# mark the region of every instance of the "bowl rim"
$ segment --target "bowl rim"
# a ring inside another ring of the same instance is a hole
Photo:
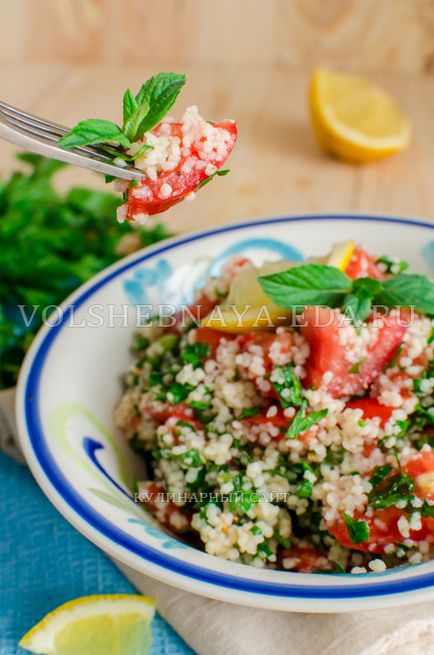
[[[266,582],[220,572],[195,564],[188,563],[156,548],[138,541],[109,522],[74,490],[51,455],[48,447],[41,420],[38,400],[40,383],[45,362],[49,355],[51,346],[65,324],[68,312],[62,311],[62,320],[55,325],[42,327],[27,354],[19,376],[16,406],[20,442],[30,467],[40,486],[61,513],[92,541],[98,542],[97,534],[104,537],[103,549],[129,564],[128,553],[135,555],[152,565],[164,568],[166,581],[169,573],[177,574],[200,583],[261,596],[271,596],[282,599],[289,597],[302,603],[311,599],[319,602],[334,601],[346,604],[349,599],[372,600],[381,596],[403,596],[412,592],[426,590],[434,585],[434,572],[389,580],[382,574],[370,573],[370,580],[375,577],[377,581],[372,583],[335,585],[344,576],[330,574],[334,584],[326,585]],[[269,224],[320,221],[363,221],[387,224],[401,224],[434,230],[434,224],[425,220],[379,214],[349,213],[314,213],[262,218],[227,224],[183,234],[161,242],[136,252],[106,268],[67,297],[61,305],[62,310],[73,303],[76,308],[83,304],[95,292],[132,267],[183,245],[220,234]],[[293,578],[297,573],[288,572],[289,577]],[[58,502],[53,501],[53,489]],[[419,566],[413,566],[415,574]],[[122,557],[119,553],[120,548],[124,552]]]

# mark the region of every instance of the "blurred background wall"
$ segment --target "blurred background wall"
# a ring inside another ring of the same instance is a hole
[[[68,126],[91,116],[119,121],[122,95],[127,87],[136,90],[146,78],[161,70],[185,71],[188,81],[172,114],[177,117],[190,104],[198,104],[203,115],[210,119],[235,118],[239,124],[239,141],[228,163],[233,172],[199,196],[195,203],[183,203],[163,217],[174,231],[242,218],[301,211],[358,210],[432,216],[434,211],[434,189],[432,184],[434,129],[434,0],[0,0],[0,99]],[[366,73],[389,91],[413,122],[412,146],[404,153],[365,167],[359,167],[337,161],[323,154],[314,140],[307,103],[307,89],[312,68],[327,65],[357,73]],[[60,189],[76,183],[104,188],[102,178],[75,167],[62,171],[56,181]],[[15,148],[0,143],[0,177],[15,166]]]
[[[105,63],[119,64],[126,63],[167,64],[175,61],[180,65],[247,64],[254,67],[315,65],[319,62],[369,71],[434,72],[434,2],[427,0],[1,0],[0,61],[13,64],[26,62],[39,63],[51,61],[86,64]]]

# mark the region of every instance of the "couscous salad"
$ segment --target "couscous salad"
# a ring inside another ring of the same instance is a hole
[[[163,324],[157,317],[139,331],[135,343],[137,358],[126,375],[126,391],[116,410],[116,422],[147,464],[147,479],[137,483],[136,496],[163,526],[189,543],[219,557],[246,564],[304,572],[340,572],[363,573],[430,559],[434,541],[434,340],[433,335],[434,283],[424,276],[408,274],[406,263],[386,256],[373,257],[361,247],[351,242],[336,245],[330,255],[298,265],[284,260],[257,267],[243,257],[229,259],[218,278],[209,279],[193,305],[182,309]]]

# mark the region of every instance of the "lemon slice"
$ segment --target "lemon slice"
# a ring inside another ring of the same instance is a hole
[[[334,245],[330,254],[326,259],[326,264],[337,268],[344,272],[347,268],[355,249],[355,245],[354,241],[350,240],[349,241],[338,243]]]
[[[268,262],[259,267],[252,267],[242,271],[235,277],[231,285],[227,299],[202,320],[200,325],[232,333],[240,333],[253,330],[263,330],[286,322],[291,313],[275,304],[268,298],[257,281],[257,276],[266,275],[283,271],[297,264],[287,260],[280,260],[273,262]]]
[[[142,596],[118,594],[120,595],[97,595],[80,598],[66,603],[47,615],[22,638],[19,645],[23,648],[42,655],[149,655],[151,643],[151,623],[155,610],[155,600]]]
[[[313,125],[320,145],[327,151],[338,157],[350,162],[361,163],[373,161],[404,149],[410,143],[411,125],[407,117],[402,114],[390,96],[367,79],[320,68],[313,72],[310,85],[310,106]]]

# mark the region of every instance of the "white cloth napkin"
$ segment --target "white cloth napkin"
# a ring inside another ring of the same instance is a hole
[[[158,611],[198,655],[434,655],[434,603],[427,603],[392,609],[342,614],[304,614],[276,612],[247,608],[206,599],[158,582],[135,571],[116,561],[116,565],[139,591],[156,599]],[[14,443],[16,428],[14,418],[14,390],[0,392],[0,448],[17,458],[21,455]]]
[[[118,562],[114,563],[139,591],[156,599],[158,611],[198,655],[434,655],[434,602],[393,609],[341,614],[304,614],[277,612],[247,608],[211,600],[176,589],[147,577]]]

